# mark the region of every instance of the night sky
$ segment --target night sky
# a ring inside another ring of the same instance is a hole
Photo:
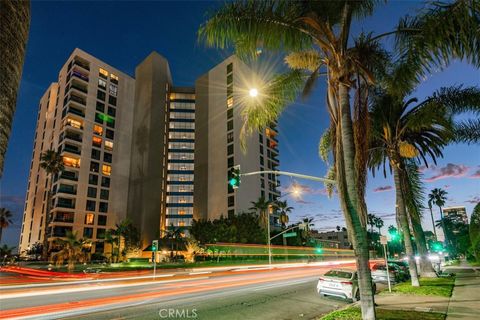
[[[231,52],[207,48],[197,41],[196,34],[198,27],[205,19],[207,11],[218,6],[218,2],[197,1],[193,2],[180,1],[174,2],[48,2],[32,1],[32,19],[26,57],[13,126],[1,186],[0,206],[8,208],[14,213],[14,225],[4,232],[3,242],[16,247],[18,242],[27,183],[39,100],[50,83],[57,80],[58,72],[74,48],[78,47],[132,76],[135,67],[152,51],[157,51],[169,60],[175,86],[192,86],[196,78],[229,56]],[[328,124],[328,116],[325,110],[325,82],[321,80],[309,100],[299,102],[289,107],[279,120],[280,142],[280,170],[323,176],[326,172],[326,166],[318,157],[318,140]],[[445,157],[439,160],[437,165],[423,171],[427,191],[436,187],[444,188],[449,193],[447,205],[465,205],[470,216],[473,207],[480,199],[480,146],[453,145],[445,149]],[[316,227],[321,230],[332,230],[338,225],[344,226],[344,220],[336,197],[328,199],[322,184],[282,178],[282,189],[293,183],[302,184],[305,192],[301,199],[287,199],[295,209],[291,216],[291,222],[298,221],[301,217],[310,216],[315,219]],[[459,84],[480,85],[480,73],[472,67],[458,61],[445,70],[431,75],[418,88],[414,96],[422,99],[440,87]],[[367,201],[369,212],[377,214],[385,220],[384,231],[388,225],[395,224],[394,213],[395,203],[392,178],[370,177],[367,189]],[[413,1],[393,1],[378,8],[374,16],[354,25],[355,33],[373,30],[378,33],[390,30],[404,13],[414,14],[422,3]],[[430,216],[425,212],[424,227],[431,230]],[[439,216],[437,208],[435,218]]]

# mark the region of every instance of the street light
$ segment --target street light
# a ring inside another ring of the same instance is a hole
[[[255,88],[251,88],[249,91],[249,95],[254,98],[258,96],[258,90]]]

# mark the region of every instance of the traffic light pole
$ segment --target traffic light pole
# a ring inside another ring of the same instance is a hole
[[[284,175],[298,178],[316,181],[327,183],[336,183],[336,181],[334,180],[325,178],[301,174],[282,171],[269,170],[267,171],[258,171],[246,173],[241,173],[240,176],[242,177],[256,175],[263,174],[267,174]]]

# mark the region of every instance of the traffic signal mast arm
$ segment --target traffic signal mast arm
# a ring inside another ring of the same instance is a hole
[[[245,176],[249,176],[267,173],[267,174],[284,175],[299,178],[316,181],[334,184],[336,180],[327,179],[327,178],[311,176],[302,174],[280,171],[268,170],[270,171],[258,171],[246,173],[241,173],[240,175],[241,177]]]
[[[284,231],[281,232],[277,234],[270,238],[270,240],[271,240],[289,231],[291,231],[291,230],[296,228],[303,229],[305,228],[305,224],[304,223],[300,223],[296,225],[284,230]]]

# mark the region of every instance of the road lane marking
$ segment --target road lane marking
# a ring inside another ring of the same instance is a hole
[[[189,275],[196,275],[205,274],[209,274],[213,272],[210,271],[205,271],[201,272],[190,272]]]

